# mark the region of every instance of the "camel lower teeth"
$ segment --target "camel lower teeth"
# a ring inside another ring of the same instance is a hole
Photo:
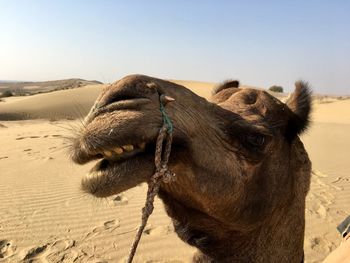
[[[119,147],[115,147],[117,148],[114,148],[114,152],[119,155],[123,153],[123,149]]]
[[[125,145],[120,147],[116,146],[116,147],[110,150],[103,150],[102,153],[107,159],[115,159],[117,160],[126,153],[131,153],[135,151],[144,151],[146,147],[146,143],[145,142],[139,143],[138,142],[136,149],[134,145]]]
[[[110,157],[114,154],[110,151],[104,151],[104,155],[107,157]]]
[[[134,150],[134,146],[132,145],[126,145],[122,146],[123,149],[129,152],[133,151]]]

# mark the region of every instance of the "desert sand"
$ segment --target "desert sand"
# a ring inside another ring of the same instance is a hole
[[[95,85],[76,89],[59,91],[27,97],[17,97],[7,98],[0,102],[0,191],[1,195],[0,208],[0,262],[124,262],[139,224],[146,191],[146,185],[141,185],[119,195],[104,199],[96,199],[82,193],[79,188],[81,178],[93,165],[78,166],[69,161],[69,138],[81,124],[81,119],[88,111],[103,85]],[[306,263],[320,262],[334,249],[338,246],[341,240],[335,228],[350,212],[350,163],[348,158],[350,146],[350,100],[335,100],[325,103],[319,100],[314,101],[313,123],[310,129],[302,138],[313,163],[313,172],[311,189],[307,199],[305,247]],[[160,201],[156,199],[155,210],[150,219],[140,243],[134,262],[189,262],[194,251],[192,247],[185,244],[177,237]],[[204,97],[209,97],[214,83],[176,81]]]

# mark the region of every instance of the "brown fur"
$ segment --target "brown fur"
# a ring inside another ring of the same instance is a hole
[[[213,93],[214,94],[218,93],[223,90],[225,89],[232,88],[238,88],[239,86],[239,81],[237,80],[227,80],[225,81],[216,87],[214,88]]]
[[[175,230],[180,238],[191,245],[196,246],[199,251],[194,257],[194,262],[300,262],[303,255],[304,222],[305,198],[309,188],[311,164],[303,145],[298,136],[307,127],[310,109],[310,92],[306,83],[300,81],[296,85],[296,91],[288,102],[284,104],[264,91],[259,90],[239,88],[237,83],[217,88],[210,102],[196,95],[186,88],[170,82],[141,75],[135,75],[126,77],[106,88],[99,97],[85,121],[85,125],[73,143],[72,156],[74,161],[81,164],[102,157],[98,154],[103,150],[127,144],[149,143],[145,153],[137,155],[120,163],[108,163],[107,169],[102,161],[94,167],[93,171],[102,171],[103,175],[84,178],[82,184],[83,190],[99,197],[103,197],[119,193],[147,180],[154,173],[153,158],[154,150],[153,146],[162,121],[159,105],[159,94],[166,94],[176,99],[168,104],[166,110],[174,125],[174,140],[169,166],[171,170],[177,174],[177,180],[169,184],[162,184],[159,195],[164,203],[167,213],[173,220]],[[145,98],[144,102],[134,103],[133,98]]]

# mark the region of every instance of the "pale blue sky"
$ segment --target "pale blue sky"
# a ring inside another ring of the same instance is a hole
[[[76,77],[111,82],[127,74],[140,73],[163,78],[211,81],[216,82],[229,78],[237,78],[244,84],[266,87],[276,84],[284,86],[286,90],[291,90],[295,80],[302,78],[309,81],[317,93],[350,94],[350,1],[333,0],[305,1],[206,1],[176,0],[120,1],[62,0],[58,1],[10,0],[0,0],[0,80],[49,80]]]

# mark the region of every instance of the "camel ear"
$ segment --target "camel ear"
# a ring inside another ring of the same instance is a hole
[[[217,86],[213,91],[213,95],[214,95],[225,89],[232,88],[238,88],[240,84],[238,80],[227,80]]]
[[[287,99],[286,104],[288,106],[292,113],[287,126],[286,134],[288,139],[292,139],[296,136],[301,134],[307,129],[310,122],[311,100],[311,90],[307,82],[301,81],[297,81],[295,84],[295,89],[291,96]]]

